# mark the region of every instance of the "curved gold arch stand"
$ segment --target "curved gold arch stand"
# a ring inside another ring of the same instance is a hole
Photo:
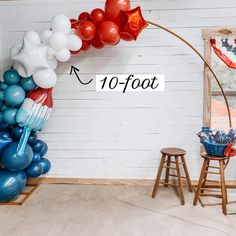
[[[196,48],[190,44],[190,43],[174,32],[163,26],[159,24],[151,22],[152,21],[147,21],[148,24],[159,28],[171,34],[182,41],[183,42],[193,50],[201,59],[205,64],[207,67],[211,72],[219,87],[222,94],[224,98],[225,103],[227,108],[228,119],[230,128],[232,128],[232,123],[231,114],[227,98],[223,88],[220,82],[215,73],[209,64]]]

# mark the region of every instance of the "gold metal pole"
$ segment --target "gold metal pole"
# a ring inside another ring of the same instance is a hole
[[[209,64],[196,48],[190,44],[190,43],[180,36],[174,32],[159,24],[148,21],[146,22],[149,24],[155,26],[171,34],[182,41],[183,42],[187,45],[200,57],[207,67],[211,72],[219,87],[224,98],[227,109],[229,124],[230,128],[232,128],[232,123],[231,114],[229,106],[228,101],[223,88],[220,82],[215,73]]]

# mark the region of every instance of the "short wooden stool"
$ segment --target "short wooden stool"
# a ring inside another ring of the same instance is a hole
[[[186,151],[182,149],[176,148],[163,148],[165,149],[161,149],[162,156],[154,187],[152,195],[153,198],[155,198],[159,184],[162,183],[166,187],[169,185],[173,186],[178,187],[181,204],[184,205],[185,203],[182,184],[182,179],[186,179],[189,191],[190,192],[192,192],[192,187],[190,178],[185,159]],[[169,183],[169,176],[173,177],[177,177],[178,181],[176,185],[172,183]],[[167,169],[166,170],[165,176],[165,180],[164,182],[160,181],[163,168]],[[184,173],[185,171],[185,176],[181,176],[180,164],[181,165],[183,165]],[[176,170],[176,174],[170,174],[170,169]],[[172,162],[175,166],[176,167],[171,167]],[[172,157],[175,159],[172,161]]]
[[[195,197],[192,205],[196,205],[198,200],[199,200],[202,206],[209,206],[222,205],[222,211],[226,216],[227,212],[227,208],[226,206],[228,202],[227,195],[227,188],[225,182],[225,177],[224,172],[226,161],[229,157],[222,157],[212,156],[202,152],[201,156],[204,160],[203,164],[197,187],[195,193]],[[220,203],[218,203],[204,204],[201,199],[201,197],[213,197],[220,198],[222,199]],[[220,179],[220,181],[213,180],[207,179],[208,174],[215,175],[219,175]],[[214,189],[212,189],[213,187],[218,188],[220,187],[221,191],[221,194],[216,194]],[[218,166],[209,165],[211,161],[216,161],[218,162]],[[208,185],[207,187],[207,182],[215,184],[211,186],[210,190]]]

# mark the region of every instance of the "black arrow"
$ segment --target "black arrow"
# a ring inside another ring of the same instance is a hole
[[[79,70],[79,69],[73,66],[71,66],[70,75],[71,75],[73,71],[74,73],[81,84],[86,85],[90,84],[91,83],[93,79],[92,79],[88,82],[82,82],[81,79],[80,79],[78,74]]]

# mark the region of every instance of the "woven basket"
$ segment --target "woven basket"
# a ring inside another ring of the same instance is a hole
[[[223,157],[225,156],[224,153],[225,150],[228,145],[229,144],[214,144],[207,142],[202,141],[201,143],[203,144],[207,154],[215,156]]]

